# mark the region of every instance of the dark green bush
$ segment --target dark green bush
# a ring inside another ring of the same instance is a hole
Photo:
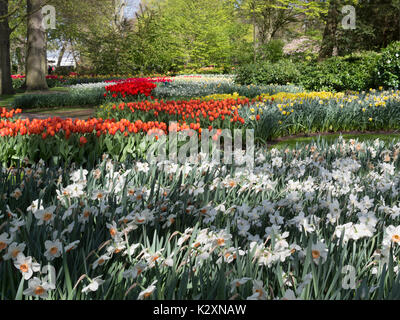
[[[247,85],[252,84],[272,84],[285,85],[289,83],[299,83],[301,74],[297,67],[295,63],[290,60],[285,59],[279,61],[275,63],[267,62],[247,64],[237,69],[235,81],[239,84]]]
[[[14,89],[18,89],[21,88],[25,81],[25,79],[12,79],[12,84]]]
[[[268,61],[275,63],[279,61],[283,58],[284,54],[284,43],[282,40],[272,39],[271,41],[266,44],[261,46],[258,51],[260,59]]]
[[[382,54],[378,62],[377,61],[376,80],[378,85],[381,85],[386,88],[391,88],[396,89],[400,87],[400,42],[394,42],[386,48],[382,50]]]
[[[376,64],[379,57],[378,54],[371,52],[366,52],[362,54],[340,57],[333,57],[318,63],[317,62],[303,63],[303,66],[298,70],[302,70],[301,80],[300,84],[309,90],[326,90],[343,91],[347,90],[358,91],[367,90],[372,87],[374,87],[374,76]]]
[[[364,52],[359,54],[355,54],[343,57],[333,57],[320,62],[315,60],[294,62],[288,59],[283,59],[275,63],[270,63],[266,62],[254,64],[246,64],[237,70],[236,82],[244,85],[255,84],[278,84],[283,85],[290,83],[300,85],[308,90],[321,91],[321,90],[334,91],[360,91],[367,90],[376,86],[375,76],[377,63],[380,56],[374,52]]]

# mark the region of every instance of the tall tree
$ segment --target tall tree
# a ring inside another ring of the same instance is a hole
[[[325,26],[322,43],[319,54],[319,60],[321,60],[332,56],[335,48],[337,44],[337,29],[339,21],[339,0],[330,0],[328,13],[325,20]]]
[[[11,75],[10,52],[10,36],[11,32],[8,19],[9,13],[9,0],[0,0],[0,94],[11,94],[14,92],[13,89]]]
[[[238,3],[243,16],[247,19],[247,23],[253,25],[253,34],[254,60],[257,54],[258,47],[266,44],[279,33],[287,29],[290,24],[298,21],[302,17],[317,17],[324,12],[325,3],[318,1],[292,0],[238,0]]]
[[[121,13],[124,9],[124,0],[67,0],[49,0],[48,4],[52,5],[56,8],[57,16],[56,28],[47,30],[47,42],[50,50],[59,51],[58,61],[61,62],[64,55],[67,52],[77,58],[82,63],[87,57],[88,45],[93,42],[93,38],[99,38],[103,43],[107,40],[105,35],[109,29],[117,30],[116,24],[122,23]],[[102,43],[100,42],[94,49],[94,56]]]
[[[46,80],[47,68],[46,39],[46,35],[43,24],[43,16],[41,10],[43,4],[43,0],[28,0],[27,3],[28,25],[27,44],[26,71],[26,86],[28,91],[41,90],[47,90],[48,88]]]

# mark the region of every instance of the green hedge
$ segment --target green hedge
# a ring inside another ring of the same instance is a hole
[[[243,84],[247,85],[251,84],[262,85],[274,84],[283,85],[290,83],[299,85],[308,90],[321,91],[319,90],[340,91],[346,91],[346,90],[359,91],[366,90],[386,84],[376,76],[378,63],[382,59],[380,54],[373,52],[364,52],[359,54],[342,57],[332,57],[321,62],[315,61],[306,61],[294,62],[288,59],[284,59],[275,63],[265,62],[248,64],[238,68],[235,80],[238,84]],[[389,70],[395,70],[391,73],[399,74],[395,66]],[[392,87],[400,80],[391,80]],[[386,72],[388,78],[393,79],[393,77]]]
[[[94,89],[82,91],[74,91],[66,93],[42,94],[26,94],[21,96],[17,96],[14,101],[13,106],[14,108],[28,109],[52,107],[73,106],[94,106],[103,103],[105,99],[104,96],[105,91],[104,88]]]
[[[310,90],[323,90],[344,91],[348,90],[357,91],[363,91],[379,85],[375,80],[375,75],[376,67],[379,56],[377,53],[369,52],[359,55],[354,55],[343,57],[333,57],[322,62],[318,63],[313,62],[307,63],[303,63],[301,69],[301,77],[298,82],[307,89]]]
[[[267,62],[257,63],[253,63],[245,65],[237,69],[235,81],[239,84],[246,85],[254,84],[265,85],[272,84],[285,85],[289,83],[298,83],[301,76],[300,72],[297,65],[290,60],[285,59],[279,61],[275,63]]]

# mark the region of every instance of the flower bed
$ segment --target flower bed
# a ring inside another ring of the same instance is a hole
[[[70,89],[75,95],[103,95],[106,91],[115,102],[103,104],[97,111],[97,117],[86,121],[55,118],[40,120],[18,119],[19,110],[0,109],[0,160],[3,164],[0,171],[0,291],[1,299],[17,299],[35,297],[46,299],[255,299],[400,299],[399,255],[400,233],[400,143],[345,141],[341,138],[329,144],[318,140],[304,146],[278,150],[257,147],[253,167],[217,163],[203,152],[180,163],[164,159],[152,164],[145,160],[147,151],[163,141],[160,136],[191,129],[202,138],[203,130],[218,129],[215,138],[225,129],[253,129],[256,143],[291,134],[347,130],[400,129],[400,91],[374,91],[359,93],[303,92],[300,88],[285,87],[289,92],[279,92],[281,87],[236,86],[228,81],[204,83],[204,77],[180,77],[171,82],[165,78],[135,79],[76,86]],[[176,100],[137,101],[141,96],[174,96]],[[250,157],[251,149],[247,145],[242,155]],[[181,99],[186,93],[199,99]]]
[[[56,118],[50,118],[42,120],[35,119],[31,121],[28,119],[0,120],[0,137],[2,145],[0,152],[0,162],[7,166],[16,162],[20,162],[27,157],[31,163],[44,159],[47,163],[52,162],[67,165],[73,161],[78,164],[93,165],[105,151],[115,159],[123,161],[129,158],[137,158],[142,157],[147,149],[147,143],[142,141],[144,135],[151,131],[167,132],[167,125],[158,121],[143,122],[139,120],[132,122],[125,120],[116,121],[109,119],[90,119],[86,121]]]
[[[154,82],[146,79],[133,79],[126,81],[105,87],[107,93],[104,94],[104,97],[110,96],[113,98],[125,99],[126,98],[133,98],[142,95],[146,97],[150,97],[153,98],[151,95],[153,91],[157,86]]]
[[[399,194],[400,144],[385,145],[377,141],[369,143],[339,140],[329,146],[312,143],[305,148],[258,153],[254,171],[231,171],[229,167],[219,167],[203,158],[199,163],[179,166],[166,162],[155,165],[139,162],[122,165],[106,160],[98,167],[89,171],[45,166],[40,162],[32,167],[3,170],[0,174],[0,224],[2,228],[0,235],[0,274],[2,279],[1,296],[7,299],[34,297],[56,299],[305,299],[400,299],[398,266],[400,236],[398,200]]]
[[[97,114],[100,117],[112,117],[118,119],[126,119],[133,120],[139,119],[143,121],[150,119],[156,119],[168,123],[172,121],[176,121],[180,123],[195,124],[205,128],[211,126],[217,128],[222,128],[229,127],[231,123],[244,123],[244,119],[239,116],[239,106],[248,104],[250,99],[244,98],[243,100],[239,99],[226,99],[222,101],[203,101],[199,100],[181,101],[147,101],[130,103],[108,104],[99,108]]]
[[[369,93],[353,94],[347,95],[343,94],[315,93],[288,95],[284,93],[273,96],[265,97],[264,101],[254,102],[246,108],[241,108],[239,115],[245,119],[249,127],[255,129],[255,135],[265,141],[280,137],[304,133],[354,131],[396,130],[400,128],[400,91],[373,91]]]
[[[12,109],[10,110],[4,107],[3,106],[0,110],[0,119],[4,118],[9,119],[10,119],[19,114],[23,112],[22,111],[21,109]]]

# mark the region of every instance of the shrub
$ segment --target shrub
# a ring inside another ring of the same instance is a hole
[[[284,46],[284,42],[281,40],[272,39],[274,40],[272,40],[266,44],[261,46],[258,51],[259,51],[260,58],[275,63],[282,59],[284,55],[284,49],[283,51]]]
[[[394,42],[385,49],[382,50],[382,55],[377,63],[376,78],[377,84],[385,87],[386,88],[400,88],[400,42]]]
[[[299,83],[301,73],[298,69],[295,63],[288,59],[284,59],[274,63],[267,62],[247,64],[237,69],[237,73],[235,81],[240,84],[246,85],[253,84],[272,84],[285,85],[289,83]]]
[[[301,83],[302,86],[309,90],[329,90],[342,91],[349,90],[358,91],[367,90],[372,87],[374,87],[374,72],[379,56],[378,54],[371,52],[366,52],[361,54],[342,57],[333,57],[319,63],[315,62],[303,63],[299,70],[302,70]]]
[[[253,64],[247,64],[238,69],[235,81],[238,83],[247,85],[252,84],[275,84],[284,85],[288,83],[292,83],[300,85],[308,90],[343,91],[347,90],[358,91],[367,90],[375,86],[375,71],[379,57],[379,54],[372,52],[364,52],[360,54],[355,54],[343,57],[333,57],[320,62],[315,60],[294,62],[286,58],[275,63],[270,63],[266,62]]]

